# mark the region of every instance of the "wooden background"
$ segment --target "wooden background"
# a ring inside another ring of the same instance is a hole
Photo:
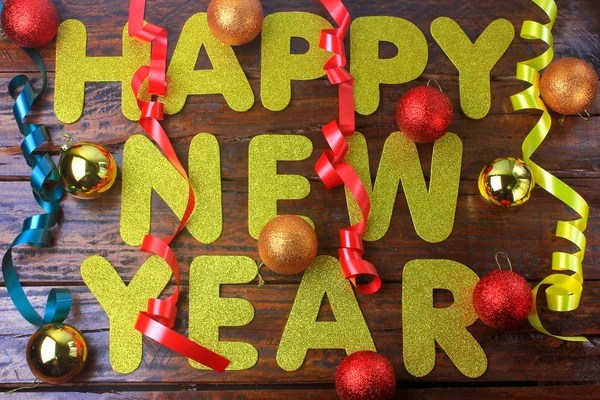
[[[533,159],[580,192],[591,206],[585,267],[585,289],[579,309],[563,314],[544,312],[543,319],[552,332],[587,335],[591,343],[566,343],[538,333],[527,324],[506,333],[491,329],[478,322],[470,328],[489,358],[488,371],[476,381],[462,376],[440,349],[433,372],[421,379],[408,375],[402,361],[401,288],[403,264],[417,258],[448,258],[465,264],[481,276],[495,269],[494,253],[504,250],[511,258],[515,269],[534,284],[550,273],[551,251],[569,248],[552,235],[558,218],[576,218],[573,212],[538,187],[529,203],[520,209],[506,210],[485,203],[478,194],[476,178],[483,165],[500,156],[519,156],[522,139],[539,118],[538,112],[513,113],[508,97],[525,87],[514,78],[516,61],[528,59],[546,50],[543,43],[519,39],[518,34],[525,18],[547,23],[544,13],[529,0],[480,1],[470,0],[346,1],[351,16],[388,15],[409,19],[423,31],[429,43],[429,61],[423,75],[416,81],[402,85],[383,85],[381,105],[375,115],[357,117],[357,129],[367,137],[373,167],[377,166],[384,141],[396,128],[394,108],[403,91],[436,78],[452,101],[456,116],[449,130],[459,135],[464,145],[462,174],[454,232],[446,242],[427,244],[415,234],[403,194],[398,195],[390,232],[380,241],[366,244],[367,259],[375,264],[385,284],[379,294],[357,296],[378,350],[392,361],[398,376],[398,398],[584,398],[598,396],[600,373],[600,218],[596,210],[600,203],[600,155],[598,143],[600,100],[590,110],[590,120],[568,116],[561,127],[555,114],[551,134]],[[121,241],[119,233],[120,183],[98,201],[81,201],[67,196],[64,201],[64,217],[53,249],[16,248],[15,259],[22,282],[35,305],[42,305],[49,287],[68,286],[74,291],[74,306],[68,321],[83,332],[91,353],[86,370],[71,383],[58,387],[42,385],[14,397],[30,398],[49,397],[95,398],[119,394],[121,398],[186,397],[192,392],[204,398],[233,399],[320,399],[335,398],[334,371],[346,354],[338,350],[310,351],[303,366],[295,372],[285,372],[276,365],[275,355],[300,279],[265,273],[266,285],[223,286],[222,295],[248,298],[256,308],[255,320],[246,327],[221,329],[223,340],[247,340],[259,349],[259,363],[250,370],[220,374],[192,369],[187,360],[152,341],[144,340],[144,358],[138,371],[124,376],[111,370],[108,354],[108,318],[80,278],[79,267],[84,258],[97,253],[109,259],[127,282],[148,256]],[[342,189],[327,191],[318,180],[312,167],[325,145],[319,128],[337,115],[337,89],[324,79],[293,83],[293,102],[283,112],[269,112],[259,103],[260,39],[234,50],[255,91],[256,104],[244,115],[230,110],[220,95],[190,97],[183,111],[166,119],[164,126],[182,160],[186,160],[190,141],[198,132],[209,132],[217,136],[222,152],[224,227],[222,238],[209,246],[198,243],[184,231],[172,245],[183,268],[183,291],[176,331],[187,334],[187,276],[189,263],[198,255],[248,255],[258,260],[256,242],[247,234],[247,154],[249,139],[261,133],[297,133],[307,135],[314,143],[314,155],[306,161],[282,163],[279,171],[306,175],[311,180],[312,192],[306,200],[281,203],[280,211],[306,214],[315,221],[320,240],[320,254],[336,255],[337,230],[349,223]],[[469,120],[459,109],[457,71],[430,36],[429,26],[438,15],[456,19],[473,41],[492,20],[505,17],[514,24],[517,37],[492,71],[492,108],[483,120]],[[50,88],[43,102],[33,110],[31,121],[47,124],[54,140],[51,150],[56,155],[62,141],[57,132],[63,128],[77,140],[99,142],[113,152],[120,163],[124,141],[142,129],[124,118],[120,110],[120,83],[87,84],[85,113],[79,122],[65,127],[53,115],[53,72],[50,72]],[[0,246],[3,252],[20,231],[22,219],[40,211],[30,193],[28,168],[19,151],[21,138],[11,113],[13,103],[5,89],[0,92]],[[558,1],[559,15],[553,30],[557,57],[577,56],[587,61],[600,73],[600,13],[596,0]],[[88,27],[88,56],[121,55],[121,31],[127,19],[128,1],[109,0],[55,0],[61,19],[77,18]],[[35,328],[19,317],[3,287],[0,291],[0,380],[3,390],[30,384],[34,379],[25,362],[25,344]],[[208,0],[182,1],[149,1],[146,20],[168,28],[171,53],[185,20],[195,13],[206,11]],[[11,77],[20,72],[39,78],[30,59],[4,37],[0,41],[0,87],[6,88]],[[278,1],[262,0],[265,13],[300,10],[328,16],[317,0]],[[166,234],[174,228],[175,218],[159,199],[154,200],[153,233]],[[55,71],[53,43],[41,50],[49,71]],[[428,177],[431,145],[419,146],[424,169]],[[327,304],[322,311],[325,319],[332,316]],[[209,66],[201,57],[199,68]]]

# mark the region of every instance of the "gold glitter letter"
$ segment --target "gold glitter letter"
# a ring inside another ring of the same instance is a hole
[[[356,18],[352,23],[350,31],[350,37],[352,61],[350,65],[352,74],[355,78],[354,95],[356,112],[365,115],[369,115],[375,112],[380,104],[379,84],[399,84],[408,82],[417,78],[425,69],[428,57],[428,50],[426,38],[416,25],[402,18],[387,16],[369,16]],[[396,56],[386,59],[379,59],[379,48],[380,42],[390,42],[398,48],[398,52]]]
[[[416,145],[400,132],[391,133],[385,143],[374,187],[372,186],[367,145],[365,138],[357,132],[348,138],[350,150],[345,158],[355,169],[370,196],[371,202],[371,210],[363,239],[370,241],[380,240],[386,233],[389,228],[400,181],[401,181],[416,232],[424,240],[435,243],[445,240],[452,232],[459,188],[462,153],[462,143],[459,137],[449,132],[435,142],[432,158],[430,183],[428,189],[424,178]],[[363,217],[351,193],[346,190],[346,199],[352,224],[358,223]]]
[[[258,359],[258,351],[252,344],[240,341],[230,342],[219,341],[219,330],[221,326],[245,326],[254,319],[254,306],[248,301],[241,298],[220,298],[220,285],[227,284],[242,284],[251,282],[257,275],[257,265],[251,258],[240,256],[202,256],[195,258],[190,267],[190,298],[189,321],[189,338],[232,360],[226,370],[241,370],[248,369],[255,365]],[[200,369],[210,369],[190,359],[191,366]]]
[[[300,161],[309,157],[312,152],[312,142],[304,136],[298,135],[261,135],[253,138],[249,144],[248,167],[248,218],[249,232],[252,237],[257,239],[264,225],[277,215],[277,200],[296,200],[305,198],[310,192],[310,183],[305,177],[298,175],[277,175],[277,161]],[[313,226],[313,222],[308,217],[300,216]]]
[[[406,264],[403,271],[402,305],[403,325],[403,353],[405,367],[410,374],[417,377],[425,376],[434,368],[436,356],[436,341],[460,371],[467,377],[474,378],[481,376],[487,368],[487,357],[477,341],[466,328],[478,319],[472,304],[472,292],[479,279],[473,271],[464,265],[450,260],[413,260]],[[445,308],[434,308],[433,289],[447,289],[455,296],[453,304]]]
[[[287,107],[291,98],[291,80],[310,80],[319,78],[325,75],[323,67],[332,54],[320,48],[318,44],[321,30],[332,28],[328,21],[317,15],[304,12],[277,12],[264,18],[262,33],[261,100],[264,107],[272,111],[280,111]],[[309,50],[302,54],[290,54],[291,37],[304,38],[309,44]]]
[[[507,19],[498,19],[490,24],[473,44],[457,23],[448,17],[439,17],[432,22],[430,30],[433,37],[459,71],[459,84],[461,108],[468,117],[478,119],[485,117],[489,111],[491,105],[490,82],[490,71],[507,49],[514,37],[514,27]]]
[[[137,369],[142,359],[142,334],[134,328],[138,313],[146,310],[148,299],[158,297],[167,284],[171,276],[171,269],[164,260],[157,256],[150,257],[139,269],[129,284],[125,284],[112,266],[105,258],[98,256],[91,256],[83,261],[80,270],[83,280],[109,317],[110,325],[109,350],[111,366],[118,373],[130,373]]]
[[[369,330],[350,284],[343,276],[338,260],[330,256],[318,256],[310,267],[305,271],[279,345],[276,358],[280,367],[287,371],[297,370],[303,363],[308,349],[345,349],[348,354],[362,350],[376,350]],[[324,295],[327,294],[336,321],[316,321]]]
[[[123,153],[122,180],[121,237],[125,243],[138,247],[142,242],[144,236],[150,232],[151,217],[152,189],[161,197],[180,219],[183,215],[187,202],[188,187],[186,181],[153,143],[146,136],[135,135],[127,140]],[[186,226],[188,230],[199,242],[208,244],[218,239],[222,231],[222,213],[219,146],[215,136],[206,133],[202,133],[195,136],[191,143],[189,153],[189,174],[196,198],[196,207]]]
[[[165,105],[165,112],[169,114],[178,113],[183,107],[188,95],[215,94],[223,94],[227,103],[233,110],[242,112],[250,109],[254,102],[254,95],[247,79],[231,47],[217,40],[208,29],[206,13],[197,13],[187,20],[183,28],[168,69],[167,77],[169,84],[166,98],[162,99]],[[213,66],[213,70],[194,70],[200,50],[203,44]]]
[[[54,104],[54,108],[57,119],[64,123],[73,123],[81,117],[84,105],[85,87],[85,82],[111,82],[120,81],[122,93],[122,111],[126,118],[133,120],[139,120],[140,112],[133,92],[131,88],[131,81],[135,72],[140,66],[147,65],[150,59],[150,44],[144,44],[129,37],[126,25],[123,31],[122,48],[122,56],[89,57],[86,55],[87,39],[86,28],[82,22],[70,18],[60,24],[56,41],[56,66]]]

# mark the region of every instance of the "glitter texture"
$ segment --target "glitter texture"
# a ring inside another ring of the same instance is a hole
[[[382,355],[371,351],[366,350],[354,353],[345,358],[337,369],[335,383],[337,394],[341,400],[391,400],[394,396],[396,385],[396,375],[393,367],[389,360]]]
[[[451,103],[447,95],[435,88],[427,86],[418,86],[409,90],[402,96],[397,105],[396,112],[396,120],[400,131],[410,139],[418,143],[430,143],[442,137],[445,133],[452,120],[453,115]]]
[[[249,144],[248,165],[248,221],[249,233],[254,239],[258,239],[261,231],[266,224],[277,215],[277,200],[298,200],[307,197],[310,192],[310,184],[306,177],[299,175],[277,175],[277,161],[299,161],[304,160],[312,154],[312,142],[307,137],[299,135],[261,135],[253,138]],[[303,217],[311,226],[315,226],[308,217]]]
[[[262,55],[261,64],[261,100],[264,107],[272,111],[281,111],[287,107],[291,99],[291,81],[296,80],[310,80],[319,78],[325,75],[323,68],[326,62],[331,58],[332,54],[318,47],[321,30],[333,28],[328,21],[315,14],[303,12],[279,12],[267,16],[264,20],[262,33],[261,48]],[[290,54],[292,37],[303,38],[309,43],[309,50],[302,54]]]
[[[287,275],[297,274],[303,271],[311,265],[317,255],[318,247],[318,241],[316,233],[313,227],[300,217],[293,215],[281,215],[274,218],[265,225],[260,234],[258,244],[258,248],[261,259],[267,267],[277,273]]]
[[[0,24],[5,35],[12,41],[22,47],[29,48],[37,48],[43,46],[51,41],[56,35],[59,23],[59,19],[57,11],[52,0],[6,0],[2,10]]]
[[[59,27],[56,42],[56,68],[54,102],[54,109],[57,119],[64,123],[75,123],[83,113],[86,82],[121,82],[122,96],[122,111],[125,117],[131,120],[138,120],[140,116],[140,111],[131,87],[132,77],[139,67],[150,64],[150,44],[144,44],[129,37],[126,24],[123,31],[123,47],[122,56],[87,57],[87,35],[86,28],[81,21],[70,19],[61,23]]]
[[[350,283],[344,277],[338,260],[330,256],[318,256],[313,263],[305,272],[299,288],[278,348],[276,359],[279,366],[286,371],[296,371],[303,363],[308,349],[345,349],[348,354],[362,350],[369,350],[376,351],[375,346],[361,310],[356,300]],[[336,321],[316,321],[323,298],[327,294]]]
[[[208,18],[208,26],[215,37],[223,43],[236,46],[245,44],[251,41],[260,33],[264,16],[262,6],[258,0],[211,0],[207,10]]]
[[[374,188],[371,183],[368,149],[364,136],[357,132],[347,138],[350,149],[345,160],[352,165],[363,183],[371,199],[371,209],[363,239],[369,241],[379,240],[388,232],[400,182],[405,194],[416,233],[424,240],[434,243],[447,239],[452,232],[458,196],[462,158],[462,143],[459,137],[449,132],[435,142],[433,150],[429,188],[425,181],[416,144],[399,132],[392,133],[385,142]],[[346,190],[346,197],[351,223],[356,225],[362,217],[358,206],[350,193]]]
[[[197,13],[188,19],[183,28],[172,57],[167,73],[168,84],[166,98],[159,98],[165,105],[165,113],[174,114],[182,110],[188,95],[222,94],[231,110],[242,112],[248,110],[254,105],[254,94],[234,52],[230,46],[220,42],[213,36],[208,28],[207,13]],[[201,70],[195,70],[196,63],[202,46],[205,48],[213,69]]]
[[[219,330],[220,326],[237,327],[249,324],[254,319],[254,306],[248,301],[241,298],[220,298],[220,285],[229,284],[243,284],[251,282],[256,276],[258,271],[256,263],[250,257],[236,256],[202,256],[195,258],[190,267],[189,337],[196,342],[232,360],[226,370],[242,370],[250,368],[255,365],[258,359],[258,351],[252,344],[244,342],[227,342],[219,341]],[[191,366],[200,369],[210,369],[190,359]]]
[[[581,59],[575,58],[563,58],[549,65],[542,76],[539,89],[542,97],[546,105],[556,112],[567,115],[580,113],[593,104],[598,92],[598,76],[592,66]]]
[[[515,272],[506,270],[496,270],[483,277],[477,284],[473,293],[473,303],[475,311],[481,320],[488,326],[498,329],[511,329],[516,327],[526,320],[530,313],[532,308],[533,300],[531,288],[525,279]]]
[[[473,290],[478,281],[477,275],[465,265],[449,260],[433,260],[413,260],[406,264],[403,271],[402,304],[402,312],[404,336],[403,351],[405,367],[412,376],[421,377],[430,373],[435,366],[437,342],[461,372],[467,377],[474,378],[481,376],[487,368],[487,357],[477,341],[466,328],[477,320],[472,301]],[[454,298],[453,304],[445,308],[434,308],[433,289],[445,289],[451,291]]]
[[[120,230],[123,241],[132,246],[140,246],[144,236],[150,232],[151,222],[152,190],[156,192],[179,218],[183,216],[187,203],[188,189],[187,182],[147,136],[135,135],[127,140],[123,152],[122,175],[122,196]],[[206,244],[212,243],[220,237],[222,230],[222,210],[219,145],[213,135],[203,133],[195,136],[190,145],[189,158],[189,174],[196,198],[196,205],[193,213],[185,228],[199,241]]]
[[[376,111],[380,102],[379,84],[401,84],[417,79],[425,69],[428,58],[428,48],[426,38],[416,25],[402,18],[387,16],[369,16],[354,19],[350,31],[350,38],[352,61],[350,65],[350,72],[355,79],[354,92],[355,107],[357,112],[363,115],[370,115]],[[379,59],[379,42],[386,42],[393,43],[398,49],[397,55],[391,58]]]
[[[158,297],[169,281],[171,275],[171,271],[167,263],[158,256],[152,256],[141,266],[129,284],[125,284],[110,263],[105,258],[98,256],[93,256],[84,260],[80,270],[83,280],[108,315],[110,323],[109,351],[111,366],[118,373],[130,373],[137,369],[141,362],[143,353],[142,336],[134,327],[139,311],[146,311],[148,299]]]
[[[439,17],[433,21],[430,28],[432,36],[459,71],[459,84],[461,108],[467,117],[475,119],[483,118],[488,114],[491,104],[490,71],[505,52],[514,38],[514,28],[510,21],[503,19],[497,19],[488,26],[473,44],[468,37],[456,22],[446,17]]]

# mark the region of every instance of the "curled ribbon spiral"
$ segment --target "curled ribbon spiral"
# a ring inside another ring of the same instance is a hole
[[[149,79],[149,93],[154,97],[166,94],[167,80],[166,82],[167,30],[152,24],[144,24],[145,0],[131,0],[129,12],[129,35],[141,41],[152,44],[150,65],[141,67],[135,73],[132,82],[132,88],[141,111],[140,124],[145,131],[156,143],[166,157],[188,183],[188,198],[186,208],[178,226],[174,233],[166,239],[161,239],[151,235],[145,235],[140,250],[157,255],[164,259],[172,270],[176,283],[176,291],[165,299],[149,299],[146,312],[140,312],[135,327],[138,331],[178,353],[219,372],[223,372],[231,361],[183,336],[171,329],[174,325],[177,312],[177,304],[180,287],[180,276],[178,262],[169,244],[185,226],[195,207],[195,199],[194,192],[186,172],[178,158],[166,133],[159,122],[164,119],[164,105],[154,100],[145,102],[139,99],[140,90],[144,80]]]
[[[29,124],[24,121],[33,104],[43,97],[47,86],[47,72],[39,55],[35,50],[22,48],[35,63],[42,75],[42,89],[36,93],[28,77],[24,75],[18,75],[11,80],[8,88],[10,96],[14,98],[13,114],[18,127],[24,138],[21,144],[21,151],[27,163],[32,170],[31,185],[34,197],[45,213],[29,217],[24,220],[22,231],[13,241],[2,258],[2,271],[5,284],[10,297],[16,308],[23,317],[33,325],[42,326],[49,323],[64,321],[69,314],[72,302],[72,296],[70,291],[66,289],[51,289],[48,295],[45,312],[43,318],[38,314],[29,301],[26,296],[15,269],[12,256],[12,248],[19,245],[26,244],[41,248],[45,248],[51,246],[52,234],[51,228],[56,225],[61,210],[59,202],[64,192],[63,186],[55,166],[48,153],[34,152],[50,139],[44,125],[38,124]],[[4,6],[0,1],[0,12]]]
[[[330,83],[339,85],[339,119],[332,121],[323,127],[322,131],[327,142],[331,149],[323,152],[315,166],[315,170],[327,188],[331,189],[343,184],[347,187],[357,202],[363,217],[362,221],[350,227],[340,230],[340,246],[338,253],[344,275],[355,285],[360,292],[368,294],[377,292],[381,286],[381,280],[373,264],[363,259],[364,250],[362,238],[370,210],[370,201],[367,191],[352,166],[343,161],[349,147],[344,137],[353,135],[355,128],[353,88],[354,84],[354,79],[345,68],[346,62],[344,40],[351,21],[350,15],[341,0],[320,0],[338,25],[338,28],[322,30],[320,38],[320,47],[334,53],[333,57],[326,63],[324,67]],[[372,280],[367,283],[357,283],[357,278],[365,275]]]
[[[537,330],[548,335],[567,341],[587,341],[586,337],[578,336],[573,337],[553,335],[544,328],[540,320],[536,306],[537,293],[541,285],[552,285],[546,289],[548,309],[555,311],[572,311],[578,307],[583,289],[583,275],[582,264],[585,251],[586,239],[583,233],[586,229],[589,211],[588,204],[576,191],[532,161],[531,157],[544,140],[549,132],[551,124],[551,116],[541,98],[539,88],[540,76],[539,71],[549,65],[554,55],[551,30],[557,14],[557,8],[554,0],[531,0],[536,4],[548,15],[550,22],[544,25],[534,21],[524,21],[520,34],[522,38],[531,40],[540,39],[550,46],[544,53],[534,58],[517,64],[516,78],[531,84],[527,89],[511,97],[511,102],[514,110],[534,109],[543,111],[541,118],[529,133],[522,144],[523,158],[532,171],[536,183],[578,213],[581,218],[570,221],[558,221],[555,236],[569,240],[580,249],[577,253],[554,252],[552,258],[552,269],[556,271],[572,271],[572,275],[560,274],[552,274],[543,279],[533,290],[534,303],[529,319],[532,326]]]

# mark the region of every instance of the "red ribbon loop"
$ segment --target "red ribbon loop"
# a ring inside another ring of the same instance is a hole
[[[344,276],[352,282],[361,293],[369,294],[377,292],[381,286],[381,281],[373,264],[362,259],[364,251],[362,239],[370,210],[370,202],[368,194],[362,182],[352,167],[348,163],[342,162],[348,151],[348,146],[345,137],[353,134],[355,129],[354,102],[353,94],[354,80],[350,73],[345,69],[346,61],[344,39],[351,21],[351,17],[340,0],[321,0],[340,28],[322,30],[320,38],[320,47],[334,53],[333,57],[325,64],[324,68],[331,83],[339,85],[339,118],[329,123],[322,128],[323,134],[331,150],[325,150],[315,165],[315,169],[320,178],[328,189],[344,184],[349,190],[359,206],[362,216],[362,221],[348,228],[340,229],[340,246],[338,252]],[[357,283],[357,279],[362,276],[371,280],[367,283]]]
[[[165,240],[146,234],[140,250],[158,255],[167,262],[175,278],[176,286],[175,292],[165,299],[149,299],[147,312],[139,312],[135,327],[140,332],[167,347],[193,360],[219,372],[223,372],[230,361],[218,354],[209,350],[172,330],[177,312],[177,304],[180,287],[180,276],[178,262],[169,244],[184,227],[189,219],[195,207],[195,196],[187,174],[178,158],[166,133],[158,121],[164,119],[164,105],[156,101],[146,102],[140,99],[139,92],[145,79],[149,79],[149,95],[165,95],[167,85],[166,76],[167,32],[164,28],[151,24],[144,25],[145,0],[131,0],[129,12],[129,34],[143,42],[152,42],[150,66],[142,66],[135,73],[131,84],[141,112],[140,125],[155,142],[166,157],[188,183],[188,198],[185,211],[175,232]]]

